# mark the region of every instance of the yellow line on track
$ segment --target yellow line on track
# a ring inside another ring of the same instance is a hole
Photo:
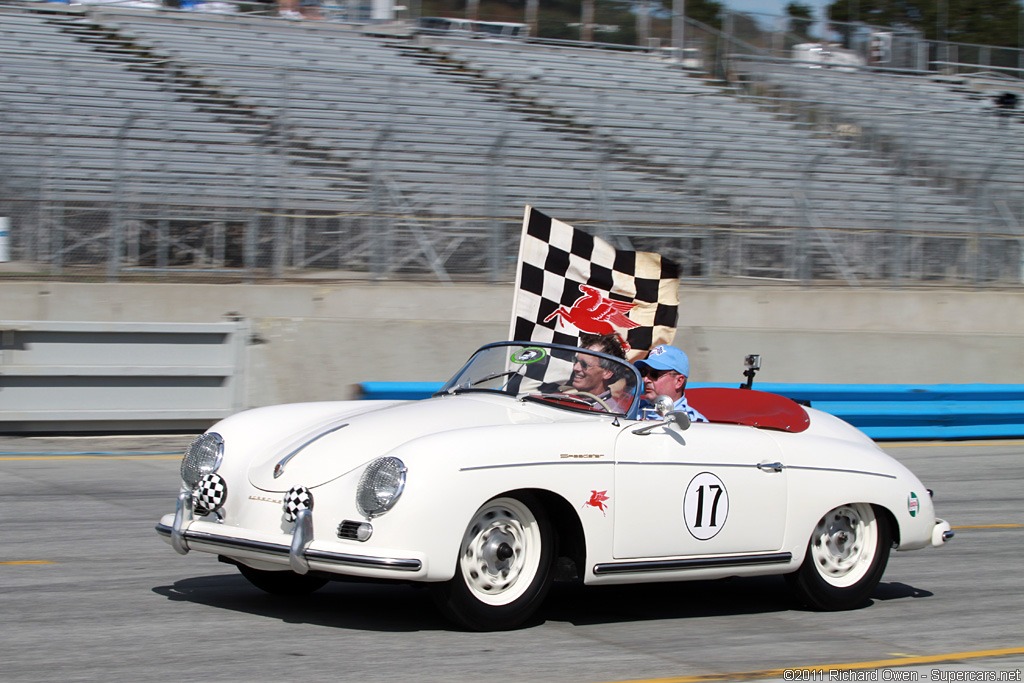
[[[933,663],[951,662],[962,660],[1024,654],[1024,647],[953,653],[941,655],[909,657],[854,663],[827,665],[797,666],[780,669],[733,673],[711,674],[625,681],[618,683],[703,683],[707,682],[751,680],[774,678],[784,679],[787,671],[825,673],[832,671],[845,671],[894,667],[907,667]]]
[[[0,565],[35,565],[54,564],[55,562],[43,560],[25,560],[23,561],[0,561]]]
[[[79,456],[72,456],[0,456],[0,461],[44,460],[165,460],[169,459],[176,460],[180,460],[182,455],[153,456]]]

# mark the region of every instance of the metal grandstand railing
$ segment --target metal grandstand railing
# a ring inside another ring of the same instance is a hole
[[[657,251],[679,261],[686,280],[718,284],[758,281],[835,283],[840,286],[944,285],[1009,286],[1021,284],[1024,207],[1015,178],[1022,121],[997,119],[999,136],[976,134],[938,158],[928,139],[953,139],[958,121],[945,115],[927,118],[890,103],[823,102],[804,81],[847,75],[852,90],[861,74],[812,70],[774,73],[776,61],[755,50],[742,59],[719,48],[746,87],[738,87],[644,52],[599,50],[581,46],[379,37],[324,23],[313,26],[273,19],[94,9],[86,12],[0,8],[0,217],[10,218],[10,263],[0,264],[2,277],[243,280],[319,277],[505,281],[513,277],[523,205],[528,203],[623,246]],[[981,106],[961,90],[921,82],[953,110]]]

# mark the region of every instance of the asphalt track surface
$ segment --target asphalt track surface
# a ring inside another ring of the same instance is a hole
[[[886,450],[909,466],[935,493],[936,508],[956,529],[956,538],[944,548],[894,554],[870,605],[847,613],[814,613],[795,606],[781,578],[594,588],[556,586],[537,622],[509,633],[469,633],[453,629],[436,612],[425,590],[404,586],[334,583],[304,600],[274,598],[251,587],[233,568],[202,552],[179,557],[153,530],[159,516],[174,509],[179,455],[190,435],[136,437],[0,438],[0,681],[265,681],[277,683],[436,681],[535,681],[598,683],[617,681],[796,680],[1020,681],[1024,658],[1024,549],[1024,441],[885,444]]]

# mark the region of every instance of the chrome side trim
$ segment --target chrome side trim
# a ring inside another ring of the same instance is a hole
[[[762,555],[744,555],[720,557],[661,560],[627,561],[598,564],[593,567],[593,573],[597,575],[688,570],[728,567],[750,566],[770,564],[786,564],[792,560],[792,554],[788,552]]]
[[[756,464],[746,463],[705,463],[676,461],[670,462],[642,461],[618,461],[617,465],[630,465],[649,466],[653,465],[668,466],[698,466],[703,468],[750,467],[755,467],[763,470],[766,466],[779,472],[783,468],[787,470],[799,470],[846,473],[896,479],[897,475],[851,469],[804,466],[776,463],[760,463]],[[776,465],[781,469],[775,469]]]
[[[305,559],[334,565],[400,571],[419,571],[422,567],[421,560],[410,558],[395,558],[375,557],[325,551],[308,548],[305,552]],[[186,540],[226,549],[232,549],[260,553],[279,558],[288,558],[291,546],[273,543],[228,537],[202,532],[186,530],[183,534]],[[171,527],[158,523],[156,530],[158,534],[169,537],[172,533]]]
[[[483,470],[525,467],[563,465],[579,466],[588,465],[610,465],[615,463],[612,459],[604,460],[589,460],[570,458],[569,459],[543,462],[534,462],[488,465],[466,467],[460,468],[460,472]]]
[[[756,467],[756,465],[751,463],[725,463],[703,462],[667,461],[663,462],[655,461],[618,461],[617,465],[657,466],[685,466],[707,468],[747,468]]]
[[[797,470],[818,471],[857,474],[893,479],[897,479],[897,475],[883,473],[849,469],[822,467],[803,466],[791,465],[785,465],[788,470]]]
[[[724,463],[690,462],[675,461],[671,462],[638,461],[590,460],[568,459],[566,460],[502,464],[475,466],[459,468],[461,472],[481,470],[526,467],[560,465],[573,465],[578,466],[586,464],[592,465],[611,464],[622,466],[686,466],[708,468],[755,468],[765,470],[781,471],[781,469],[832,472],[866,475],[892,479],[898,479],[896,475],[883,473],[849,469],[791,465],[779,463],[756,464],[752,463]]]
[[[509,468],[558,465],[606,465],[610,464],[621,465],[662,466],[682,466],[728,468],[726,467],[743,468],[756,467],[750,463],[722,463],[690,462],[624,461],[616,461],[611,458],[605,459],[581,459],[569,458],[554,461],[532,462],[501,464],[464,467],[458,471],[468,471]]]
[[[311,509],[307,508],[299,511],[296,516],[296,520],[293,532],[293,536],[289,551],[289,565],[295,573],[303,575],[309,572],[309,564],[305,556],[306,551],[313,538],[313,532],[312,513]]]
[[[191,491],[181,491],[178,496],[171,534],[171,544],[175,551],[183,555],[189,553],[189,548],[185,536],[185,526],[191,524],[194,518],[193,513],[193,496]]]
[[[314,435],[314,436],[301,444],[289,453],[276,464],[273,473],[275,479],[280,477],[284,472],[286,464],[306,447],[325,436],[348,426],[348,422],[342,424],[330,427],[323,431]]]

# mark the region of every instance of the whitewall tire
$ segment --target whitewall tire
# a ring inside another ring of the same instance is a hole
[[[892,538],[888,517],[884,514],[877,514],[871,505],[864,503],[853,503],[836,507],[823,516],[813,530],[801,568],[787,577],[799,598],[811,608],[828,611],[850,609],[864,604],[881,579],[887,564]]]

